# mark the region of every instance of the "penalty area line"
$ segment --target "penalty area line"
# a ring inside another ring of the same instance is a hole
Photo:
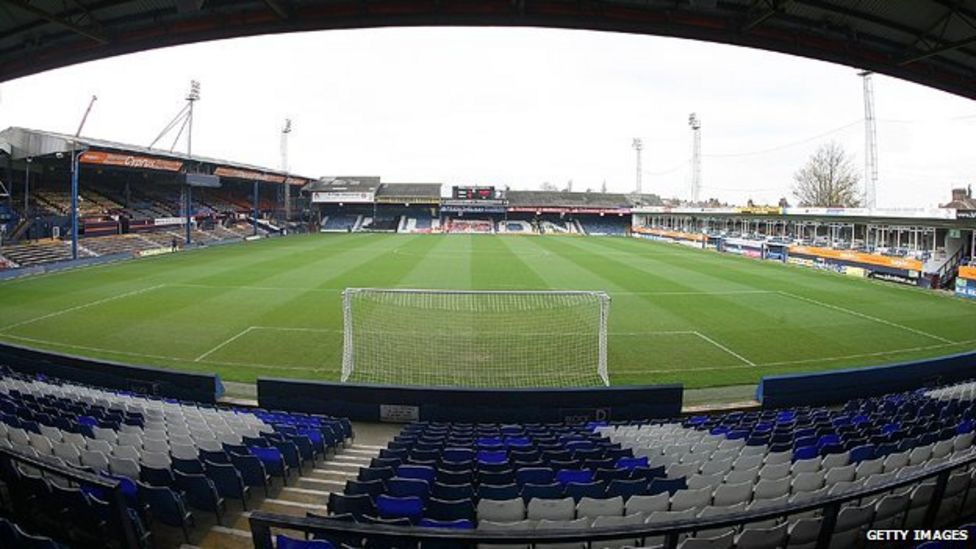
[[[885,325],[907,331],[949,344],[953,344],[954,342],[945,338],[920,330],[880,318],[842,307],[823,302],[788,292],[779,290],[779,294],[799,300],[831,309],[879,323]]]
[[[732,350],[726,346],[720,343],[700,332],[694,331],[692,333],[730,355],[733,356],[744,363],[752,367],[756,366],[756,364],[750,360]]]
[[[199,362],[211,354],[234,341],[252,331],[256,327],[250,326],[237,334],[229,338],[222,342],[195,358],[193,362]]]
[[[99,305],[116,300],[156,290],[167,286],[167,284],[159,284],[153,286],[132,291],[120,294],[56,311],[34,318],[8,325],[0,328],[0,332],[5,332],[15,328],[65,314],[82,309]]]

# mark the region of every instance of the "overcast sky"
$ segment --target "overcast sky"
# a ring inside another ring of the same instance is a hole
[[[734,202],[772,202],[789,195],[793,174],[819,144],[833,138],[846,147],[862,170],[864,147],[862,84],[854,68],[755,50],[686,40],[607,33],[534,29],[440,29],[412,28],[308,33],[228,40],[157,50],[78,65],[0,84],[0,127],[19,126],[73,133],[92,93],[99,97],[83,134],[146,146],[181,107],[190,78],[202,81],[202,99],[197,105],[193,141],[198,154],[274,167],[280,166],[279,131],[285,117],[294,119],[290,150],[290,170],[301,175],[379,175],[387,182],[430,182],[507,185],[514,189],[536,189],[545,181],[564,187],[572,179],[574,190],[599,189],[604,180],[611,191],[631,191],[635,184],[634,136],[644,139],[644,191],[685,198],[689,195],[691,139],[687,115],[696,111],[702,120],[703,196]],[[948,200],[949,189],[976,181],[976,102],[887,77],[875,76],[880,169],[878,206],[933,206]]]

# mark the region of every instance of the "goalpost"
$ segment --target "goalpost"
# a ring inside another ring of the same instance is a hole
[[[606,293],[595,291],[480,291],[350,288],[343,292],[344,330],[342,381],[383,384],[496,388],[596,386],[609,385],[607,369],[607,321],[610,299]]]

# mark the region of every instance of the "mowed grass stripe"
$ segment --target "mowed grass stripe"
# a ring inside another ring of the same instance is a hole
[[[199,371],[217,371],[227,380],[249,381],[262,374],[337,380],[341,335],[340,289],[349,286],[503,289],[606,289],[613,297],[610,319],[610,367],[613,383],[683,382],[693,387],[753,383],[763,374],[876,364],[972,349],[976,334],[974,304],[923,291],[654,242],[611,238],[379,235],[306,235],[219,247],[0,284],[0,318],[12,324],[38,318],[0,334],[0,339],[78,354]],[[663,334],[698,331],[755,364],[753,368],[697,336]],[[193,359],[246,329],[247,333],[195,363]],[[950,345],[928,336],[959,342]],[[807,298],[798,300],[780,292]]]

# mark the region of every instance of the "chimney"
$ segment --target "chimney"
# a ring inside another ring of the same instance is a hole
[[[961,188],[956,188],[952,190],[952,201],[964,201],[971,196],[971,189]]]

